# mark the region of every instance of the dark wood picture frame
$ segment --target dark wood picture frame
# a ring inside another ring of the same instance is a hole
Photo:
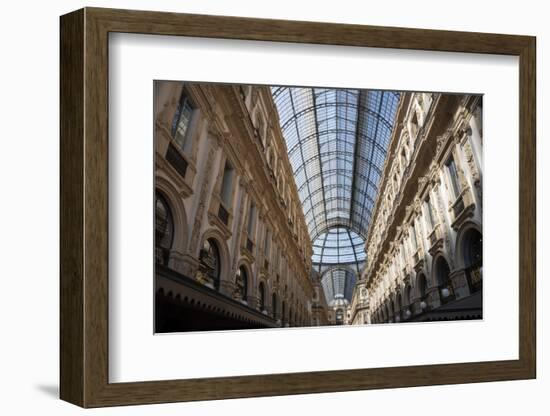
[[[60,281],[60,395],[62,399],[83,407],[91,407],[278,395],[345,391],[369,389],[526,379],[536,378],[536,273],[536,142],[535,137],[536,115],[536,38],[527,36],[443,31],[246,18],[90,8],[85,8],[60,17],[60,62],[61,204]],[[108,376],[108,63],[108,34],[118,32],[215,38],[271,41],[490,54],[519,56],[520,179],[519,184],[519,359],[515,360],[330,371],[128,383],[109,383]]]

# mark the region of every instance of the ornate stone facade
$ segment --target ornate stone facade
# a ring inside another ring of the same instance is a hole
[[[408,93],[403,96],[398,113],[398,123],[393,132],[389,156],[386,162],[371,226],[366,244],[367,262],[361,278],[370,294],[369,322],[376,323],[416,320],[469,319],[481,317],[482,227],[482,131],[479,118],[475,117],[482,105],[480,96],[414,93]],[[463,306],[469,298],[467,309]]]
[[[203,283],[254,312],[271,318],[274,326],[311,325],[313,285],[310,279],[312,249],[286,150],[269,88],[265,87],[183,83],[179,82],[155,82],[155,175],[156,191],[168,204],[173,230],[165,266],[181,275],[181,280],[190,279]],[[175,285],[157,273],[157,292],[167,294],[166,287],[170,286],[172,296],[186,299],[186,284]],[[207,257],[200,257],[207,251],[212,258],[208,267],[201,267]]]

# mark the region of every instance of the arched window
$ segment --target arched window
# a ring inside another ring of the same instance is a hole
[[[258,287],[259,297],[259,303],[260,311],[265,311],[265,286],[263,282],[260,282]]]
[[[278,314],[277,307],[277,297],[276,293],[273,293],[272,296],[272,314],[273,318],[277,319],[277,312]]]
[[[475,229],[471,229],[466,232],[463,241],[463,259],[466,273],[471,291],[474,292],[481,290],[482,286],[482,259],[483,251],[482,236],[480,232]]]
[[[199,255],[200,261],[199,268],[203,275],[206,275],[208,281],[216,290],[219,289],[221,267],[221,263],[218,245],[213,239],[207,239],[204,243]]]
[[[450,278],[450,270],[446,260],[442,257],[439,257],[436,263],[435,267],[435,271],[438,285],[440,290],[440,294],[441,302],[445,303],[454,298],[453,287]]]
[[[246,301],[247,299],[248,278],[246,270],[244,266],[240,266],[237,271],[235,285],[236,283],[236,298]]]
[[[156,191],[155,198],[155,262],[164,265],[168,265],[170,250],[172,246],[173,240],[174,226],[172,214],[169,206],[166,200],[162,194]]]
[[[470,230],[465,240],[464,260],[467,267],[474,266],[482,266],[482,235],[476,230]]]

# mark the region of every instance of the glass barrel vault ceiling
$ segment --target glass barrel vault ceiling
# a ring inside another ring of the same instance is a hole
[[[368,230],[397,109],[400,96],[399,92],[370,90],[284,87],[271,87],[272,95],[278,111],[280,124],[287,148],[310,236],[314,246],[313,264],[322,265],[355,263],[356,267],[365,260],[364,243]]]
[[[356,274],[351,270],[339,267],[334,267],[322,275],[321,284],[327,301],[330,306],[341,306],[345,305],[351,301],[353,291],[356,281]]]

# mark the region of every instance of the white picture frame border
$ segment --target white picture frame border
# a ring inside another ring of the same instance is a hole
[[[110,85],[109,101],[109,381],[120,382],[331,370],[518,359],[519,331],[519,274],[509,272],[519,268],[519,58],[514,56],[400,50],[128,34],[111,34],[109,38]],[[484,224],[484,321],[441,323],[380,325],[338,328],[331,327],[280,329],[152,335],[153,297],[153,79],[189,80],[194,81],[292,85],[479,93],[484,93]],[[503,247],[498,230],[505,223],[509,245]]]

